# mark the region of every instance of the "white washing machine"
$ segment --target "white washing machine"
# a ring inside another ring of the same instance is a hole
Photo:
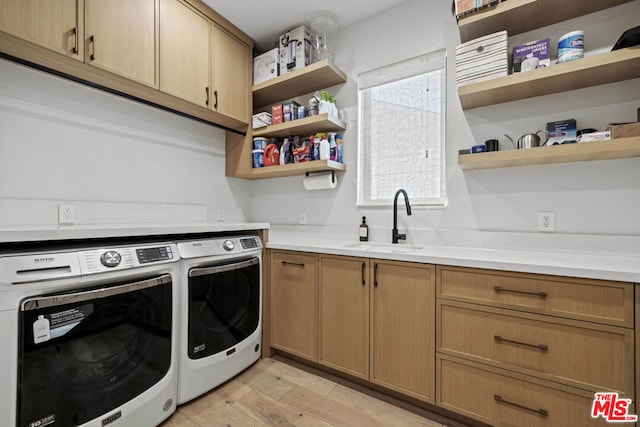
[[[262,242],[258,236],[240,236],[178,242],[178,250],[181,259],[180,272],[181,323],[180,332],[178,390],[178,404],[184,403],[216,387],[244,370],[259,359],[261,352],[262,322]]]
[[[3,338],[0,359],[0,425],[25,427],[66,426],[157,426],[175,411],[177,398],[178,289],[174,283],[178,273],[179,259],[175,243],[128,244],[124,246],[82,247],[79,243],[59,249],[40,245],[38,249],[0,255],[0,326]]]

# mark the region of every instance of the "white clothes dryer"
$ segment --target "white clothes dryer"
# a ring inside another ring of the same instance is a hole
[[[180,334],[178,389],[178,403],[182,404],[216,387],[244,370],[258,360],[261,354],[262,322],[262,242],[258,236],[240,236],[177,242],[178,251],[181,259],[180,274],[181,323]]]

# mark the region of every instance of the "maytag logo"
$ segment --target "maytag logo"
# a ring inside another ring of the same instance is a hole
[[[55,258],[51,256],[52,257],[40,257],[34,258],[34,262],[37,263],[50,263],[55,261]]]
[[[118,411],[112,415],[102,420],[102,426],[105,426],[119,419],[122,415],[121,411]]]

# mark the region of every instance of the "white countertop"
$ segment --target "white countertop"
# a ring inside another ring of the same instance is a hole
[[[75,240],[97,238],[108,238],[154,236],[202,233],[243,231],[266,229],[270,228],[268,223],[237,223],[218,222],[214,223],[191,223],[169,224],[123,224],[101,225],[63,226],[22,227],[0,227],[0,243],[19,242],[40,242],[58,240]]]
[[[445,265],[481,268],[597,279],[611,280],[640,283],[640,256],[628,256],[516,250],[506,249],[491,249],[464,247],[396,244],[376,242],[365,242],[361,244],[352,240],[323,239],[318,237],[308,238],[293,238],[289,236],[280,236],[271,232],[267,248],[383,259]]]

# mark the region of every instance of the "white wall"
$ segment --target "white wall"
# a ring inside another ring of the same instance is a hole
[[[224,178],[224,132],[214,127],[0,59],[0,226],[48,226],[57,224],[59,202],[72,203],[76,208],[76,224],[173,223],[217,221],[218,209],[224,209],[226,221],[241,222],[246,220],[249,201],[248,182]]]
[[[609,122],[636,121],[636,110],[640,105],[640,79],[466,111],[460,107],[455,80],[455,48],[460,42],[455,19],[451,16],[450,2],[429,2],[413,0],[341,30],[334,40],[336,62],[348,75],[348,83],[331,89],[349,118],[344,155],[348,170],[341,175],[336,190],[304,191],[300,177],[267,180],[254,183],[252,190],[252,220],[288,225],[298,224],[298,211],[306,211],[309,225],[296,228],[301,232],[327,232],[330,226],[338,227],[341,233],[355,238],[361,217],[366,214],[375,240],[389,240],[392,221],[392,209],[360,209],[356,207],[357,75],[362,72],[446,47],[448,52],[447,140],[446,156],[448,204],[445,208],[415,209],[411,217],[399,213],[401,227],[409,228],[409,239],[423,244],[437,239],[442,243],[470,245],[608,252],[640,252],[637,239],[640,235],[640,159],[628,159],[462,172],[457,165],[457,151],[496,136],[505,142],[504,133],[514,137],[543,128],[548,121],[575,118],[579,128],[604,126]],[[588,55],[609,50],[623,30],[636,26],[640,16],[640,3],[638,1],[510,38],[510,45],[550,36],[554,45],[559,35],[577,28],[584,29]],[[537,233],[538,211],[554,211],[556,216],[556,234]]]

